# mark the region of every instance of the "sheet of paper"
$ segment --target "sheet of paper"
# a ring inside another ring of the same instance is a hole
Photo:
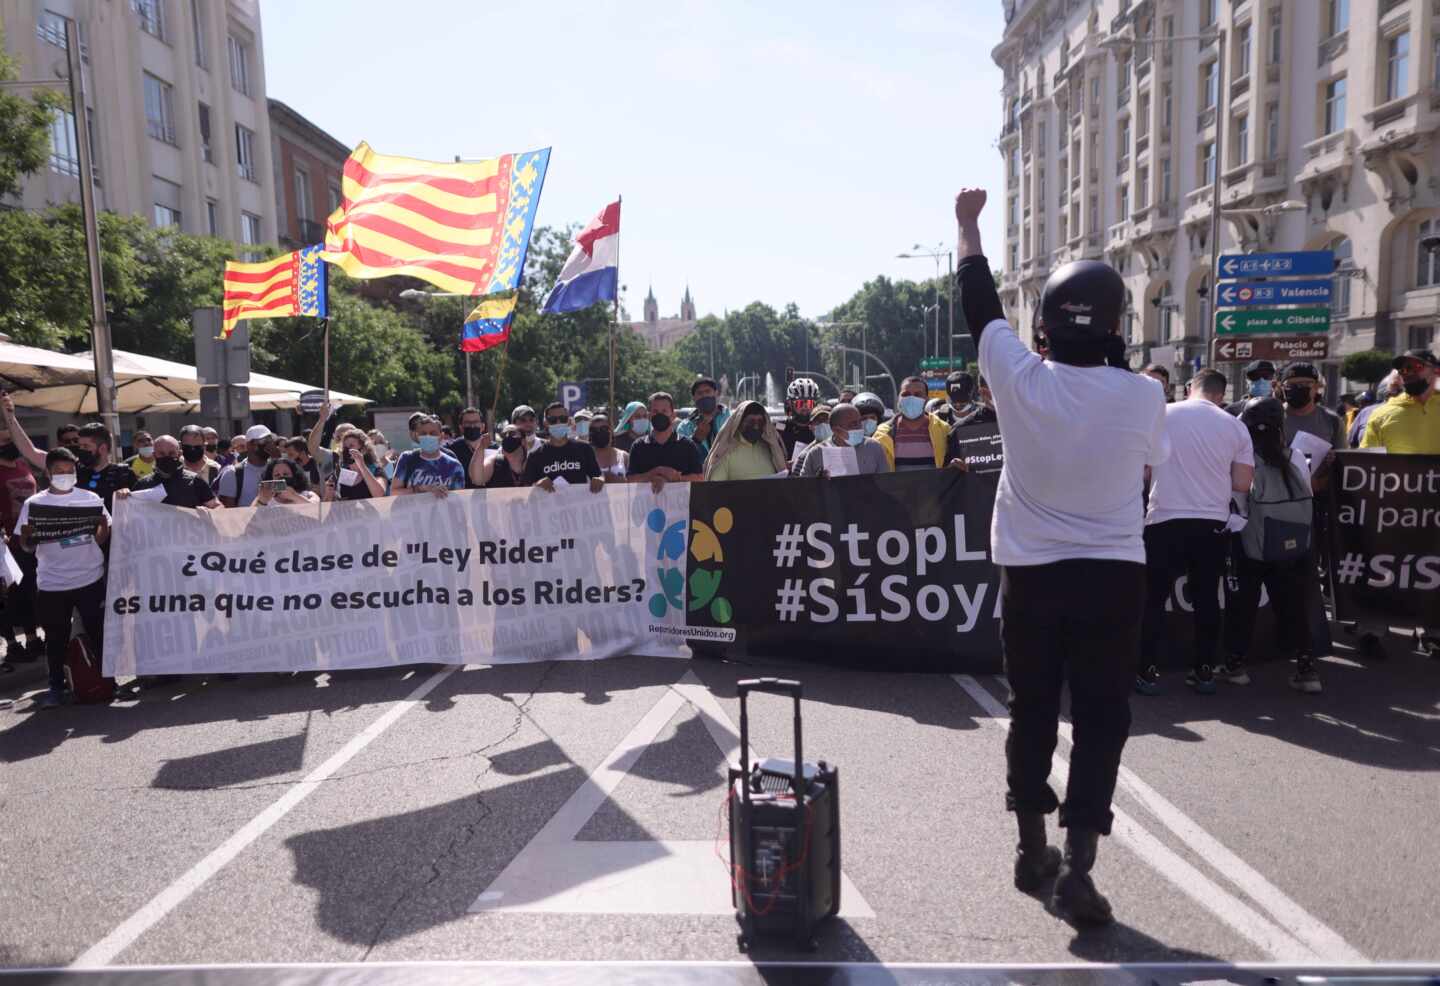
[[[854,449],[826,444],[821,447],[824,468],[831,478],[842,476],[855,475],[859,473],[857,456]]]
[[[167,493],[164,487],[158,485],[150,488],[139,490],[132,490],[130,496],[137,500],[161,502],[165,499]]]
[[[1332,449],[1330,443],[1308,432],[1298,431],[1291,441],[1291,447],[1299,451],[1308,458],[1312,475],[1318,470],[1325,457]]]
[[[361,477],[357,471],[347,468],[341,468],[338,475],[340,485],[350,487],[360,482]]]
[[[0,574],[3,578],[5,584],[12,585],[19,584],[23,578],[23,572],[9,550],[7,545],[0,544],[0,550],[3,550],[3,565],[0,565]]]
[[[552,480],[552,484],[557,490],[571,485],[562,475],[555,475]]]
[[[791,475],[788,470],[781,470],[770,476],[762,477],[765,479],[782,479],[787,478]]]

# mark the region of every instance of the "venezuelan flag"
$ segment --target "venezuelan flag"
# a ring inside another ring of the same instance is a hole
[[[326,282],[324,266],[320,259],[321,246],[315,245],[267,261],[252,263],[227,262],[224,269],[222,338],[228,337],[239,320],[247,318],[270,318],[300,315],[326,318]]]
[[[508,341],[516,303],[516,295],[505,298],[487,298],[481,302],[465,321],[462,335],[461,350],[467,352],[481,352]]]
[[[548,162],[549,149],[506,155],[479,162],[443,163],[379,154],[362,142],[345,162],[341,205],[328,219],[324,259],[360,279],[402,274],[422,278],[444,291],[487,296],[515,291],[519,283]]]

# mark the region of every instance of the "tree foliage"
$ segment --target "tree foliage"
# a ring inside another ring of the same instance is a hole
[[[65,96],[51,89],[37,88],[26,94],[23,90],[0,87],[0,198],[19,194],[21,177],[34,173],[47,162],[49,150],[49,129],[54,113],[66,104]],[[19,79],[18,66],[6,51],[4,33],[0,29],[0,82],[11,82]]]
[[[1373,386],[1391,371],[1394,354],[1385,350],[1371,349],[1346,355],[1342,363],[1341,374],[1345,379],[1362,381]]]

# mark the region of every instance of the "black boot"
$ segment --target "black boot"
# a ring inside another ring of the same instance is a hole
[[[1109,901],[1098,892],[1090,875],[1096,856],[1099,834],[1093,831],[1069,829],[1067,835],[1063,863],[1056,881],[1051,903],[1052,909],[1056,914],[1078,924],[1103,925],[1114,921]]]
[[[1016,811],[1019,833],[1019,840],[1014,870],[1014,882],[1017,889],[1027,893],[1035,891],[1047,880],[1055,877],[1061,867],[1061,855],[1058,849],[1047,845],[1045,815],[1039,812],[1027,811]]]

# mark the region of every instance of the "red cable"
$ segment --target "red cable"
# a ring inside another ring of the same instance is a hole
[[[720,824],[717,819],[716,856],[727,867],[732,888],[744,897],[749,913],[761,917],[768,916],[778,903],[778,894],[772,894],[766,907],[762,909],[756,906],[749,890],[749,873],[744,864],[731,861],[727,864],[719,849],[721,835]],[[772,884],[782,888],[786,877],[802,868],[808,857],[813,821],[813,801],[807,801],[804,806],[805,814],[801,852],[795,862],[782,864],[772,878]],[[719,817],[723,817],[734,795],[733,786],[728,787]],[[776,797],[795,800],[793,793]]]

